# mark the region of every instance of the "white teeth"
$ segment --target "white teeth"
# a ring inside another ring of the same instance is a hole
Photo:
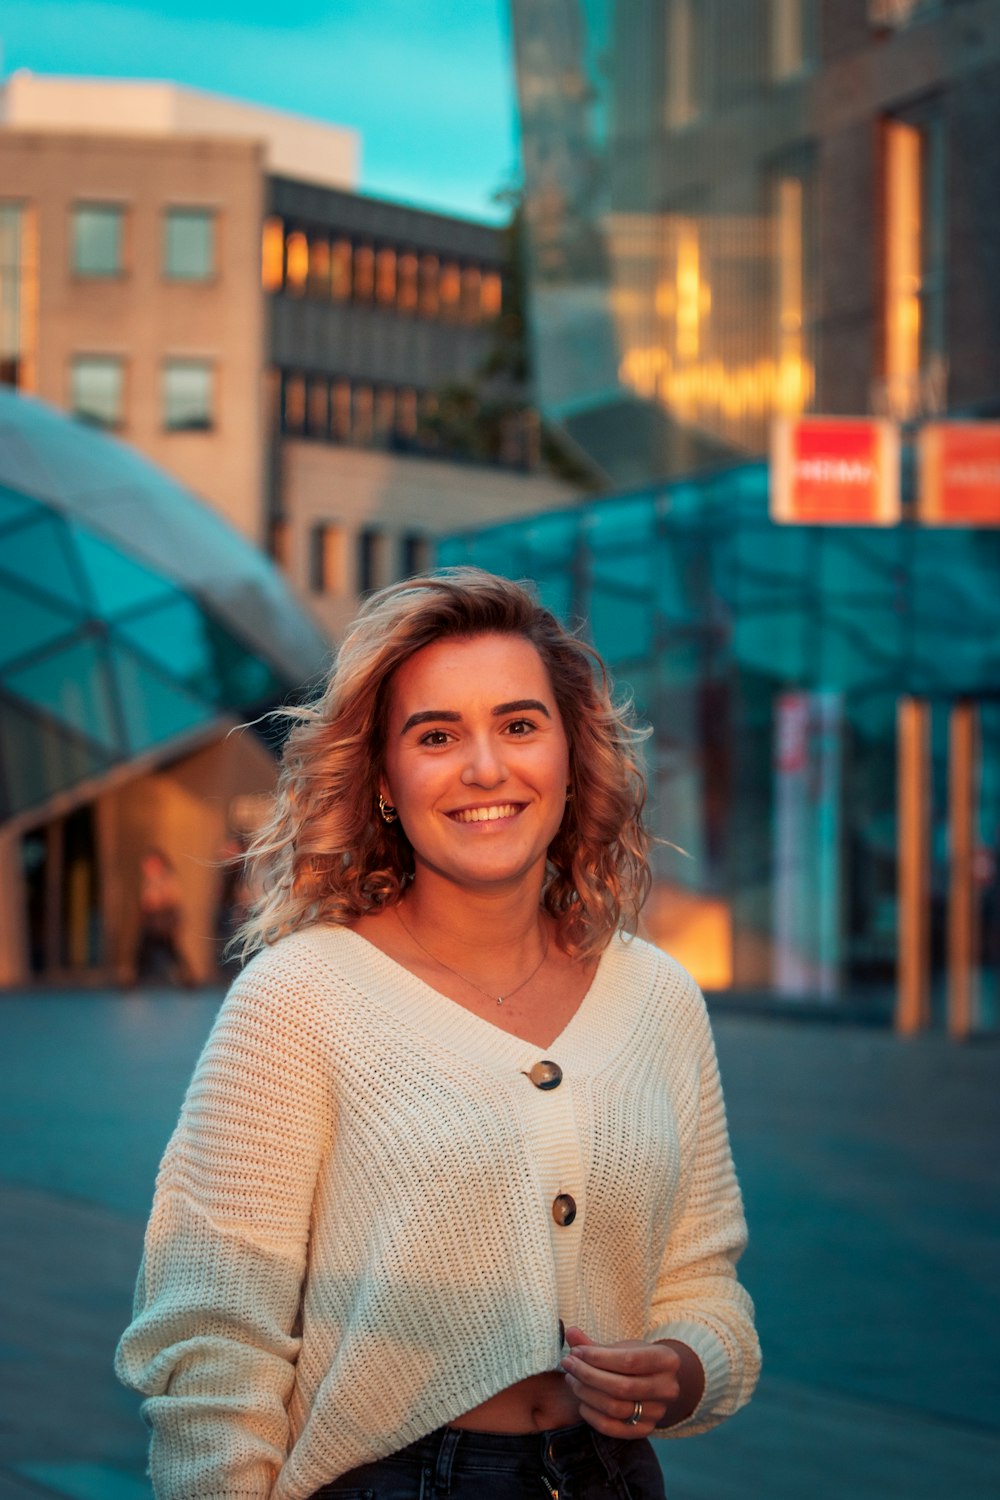
[[[495,821],[501,818],[513,816],[517,810],[513,804],[466,809],[456,812],[453,816],[456,820],[467,823],[483,821]]]

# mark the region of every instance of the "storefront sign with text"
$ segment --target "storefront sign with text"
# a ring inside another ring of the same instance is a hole
[[[977,422],[930,423],[921,429],[918,440],[919,466],[918,517],[924,524],[985,526],[1000,525],[1000,423]]]
[[[796,524],[892,525],[900,519],[900,451],[898,426],[880,418],[811,417],[777,419],[773,425],[770,485],[770,514],[775,521]]]

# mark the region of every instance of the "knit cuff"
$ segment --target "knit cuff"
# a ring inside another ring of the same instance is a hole
[[[703,1366],[705,1381],[704,1391],[697,1407],[680,1422],[661,1430],[664,1435],[680,1435],[695,1427],[700,1428],[720,1402],[729,1384],[731,1376],[730,1363],[726,1349],[719,1337],[704,1324],[683,1320],[677,1320],[662,1325],[652,1331],[648,1340],[653,1342],[671,1339],[684,1343],[694,1351]]]

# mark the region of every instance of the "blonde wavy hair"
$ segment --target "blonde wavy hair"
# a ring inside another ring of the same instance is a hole
[[[334,668],[320,698],[309,707],[283,711],[294,720],[283,754],[273,816],[255,837],[246,855],[250,884],[259,894],[235,940],[245,956],[297,929],[321,921],[344,924],[399,902],[414,871],[412,849],[399,823],[385,824],[377,809],[392,674],[403,662],[430,643],[493,634],[520,636],[534,645],[546,667],[569,743],[570,794],[559,830],[549,849],[542,905],[555,921],[560,946],[577,957],[598,953],[620,927],[633,931],[649,887],[648,838],[641,821],[647,787],[635,751],[648,732],[635,726],[629,704],[613,704],[606,669],[594,650],[562,627],[524,586],[475,568],[460,567],[415,577],[372,594],[365,602],[338,651]]]

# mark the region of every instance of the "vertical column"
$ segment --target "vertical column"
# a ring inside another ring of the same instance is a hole
[[[978,801],[979,755],[978,713],[975,704],[966,700],[955,704],[951,711],[949,726],[949,806],[950,864],[948,918],[948,1032],[954,1039],[966,1039],[975,1023],[978,971],[977,961],[979,917],[974,865],[976,849],[976,817]]]
[[[902,698],[897,710],[898,850],[898,978],[895,1029],[902,1034],[911,1034],[925,1027],[929,1020],[929,881],[930,783],[929,748],[930,710],[927,702],[913,698]]]

